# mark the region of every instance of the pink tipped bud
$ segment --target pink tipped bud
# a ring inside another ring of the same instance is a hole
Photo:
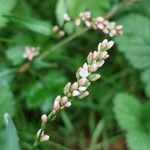
[[[42,123],[46,123],[48,118],[46,114],[43,114],[41,117],[41,119]]]
[[[98,54],[98,51],[94,51],[92,55],[92,59],[95,60],[97,60],[99,52]]]
[[[72,92],[72,96],[74,96],[75,97],[80,95],[80,92],[76,90]]]
[[[44,135],[42,136],[40,141],[42,142],[50,140],[49,139],[49,135]]]
[[[79,83],[75,82],[71,85],[71,91],[77,90],[78,88],[78,84]]]
[[[87,82],[87,78],[81,78],[78,82],[79,86],[85,86],[83,85]]]
[[[65,105],[68,101],[68,99],[65,95],[64,98],[63,96],[60,103],[62,104],[60,105]]]
[[[65,107],[70,107],[71,106],[71,102],[69,100],[65,105]]]
[[[98,68],[97,64],[95,63],[89,66],[89,71],[91,72],[95,72]]]
[[[60,108],[60,103],[61,97],[59,96],[57,96],[54,101],[54,106],[53,107],[55,111],[58,111]]]

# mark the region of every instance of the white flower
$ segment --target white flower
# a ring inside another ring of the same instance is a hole
[[[83,86],[81,87],[79,87],[79,91],[82,92],[86,90],[88,88]]]
[[[42,142],[50,140],[49,139],[49,135],[43,135],[40,140]]]
[[[74,96],[75,97],[80,95],[80,92],[76,90],[72,92],[72,96]]]
[[[88,71],[82,68],[81,68],[79,72],[79,75],[83,78],[87,78],[89,74]]]

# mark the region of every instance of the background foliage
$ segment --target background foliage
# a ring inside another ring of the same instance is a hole
[[[66,150],[97,150],[101,149],[106,150],[123,150],[127,149],[136,150],[149,150],[150,144],[150,122],[149,118],[150,112],[150,106],[149,102],[150,94],[150,44],[149,40],[150,30],[150,17],[149,0],[141,0],[137,1],[129,0],[89,0],[85,1],[77,0],[47,0],[43,1],[37,0],[0,0],[0,119],[0,149],[15,150],[24,150],[31,149],[37,131],[40,125],[40,117],[42,113],[47,113],[53,108],[53,100],[55,96],[62,92],[63,86],[69,81],[75,81],[75,71],[85,60],[86,56],[90,50],[95,49],[97,44],[107,36],[97,32],[89,31],[82,34],[82,28],[74,28],[72,24],[68,24],[64,28],[67,33],[66,37],[59,39],[54,36],[52,32],[52,26],[56,24],[63,25],[62,13],[68,12],[74,18],[81,12],[87,10],[91,11],[93,16],[104,15],[121,6],[118,12],[114,14],[111,19],[124,26],[124,35],[113,39],[116,43],[113,49],[109,52],[111,56],[104,67],[100,71],[102,79],[90,87],[90,96],[83,100],[75,100],[71,108],[60,113],[55,121],[47,127],[50,138],[49,142],[41,144],[40,149],[49,150],[47,149]],[[23,52],[26,45],[40,47],[40,57],[36,58],[30,65],[22,56]],[[74,39],[76,32],[79,36]]]

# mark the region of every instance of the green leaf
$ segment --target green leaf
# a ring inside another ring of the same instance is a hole
[[[65,0],[66,4],[66,7],[68,12],[71,16],[72,17],[78,17],[79,13],[85,11],[91,11],[91,13],[95,16],[104,15],[104,14],[107,10],[109,7],[109,1],[107,0],[86,0],[86,3],[85,1],[77,0]]]
[[[64,0],[58,0],[56,10],[56,14],[57,20],[60,26],[63,25],[64,19],[63,21],[63,16],[66,12],[65,0],[64,2]]]
[[[2,16],[9,13],[10,13],[10,12],[15,6],[17,2],[17,0],[0,0],[0,28],[3,27],[4,27],[8,20],[4,17]]]
[[[5,15],[5,17],[14,22],[20,24],[28,29],[37,33],[44,34],[42,35],[49,36],[51,33],[51,25],[47,22],[31,18],[26,18],[17,16],[9,15]]]
[[[131,14],[124,17],[120,20],[120,22],[124,27],[124,36],[120,37],[119,36],[116,40],[118,44],[119,50],[124,53],[125,56],[128,60],[135,68],[140,69],[142,73],[142,77],[141,77],[147,87],[147,84],[150,84],[150,78],[149,74],[150,66],[150,46],[149,42],[150,28],[149,29],[150,23],[150,19],[141,15],[137,14]]]
[[[150,114],[150,103],[149,101],[143,104],[139,103],[138,99],[131,95],[126,93],[121,93],[117,94],[114,100],[114,110],[116,117],[117,120],[119,124],[126,132],[127,143],[130,150],[149,150],[150,144],[150,122],[149,118]]]
[[[6,114],[5,112],[4,117],[6,128],[6,133],[5,142],[6,142],[5,146],[5,150],[20,150],[19,141],[19,139],[17,131],[13,122],[9,114],[7,112]]]
[[[12,47],[8,49],[7,48],[6,54],[7,58],[11,61],[13,65],[18,65],[22,63],[24,59],[23,56],[23,55],[25,48],[26,47],[22,46],[17,45],[17,46]]]
[[[126,93],[119,93],[119,95],[118,93],[114,99],[114,111],[119,124],[122,128],[126,130],[130,130],[137,129],[139,127],[140,115],[140,111],[139,111],[141,108],[140,104],[135,97],[132,96]]]
[[[40,80],[38,81],[34,81],[27,85],[23,91],[23,95],[24,95],[27,101],[28,107],[32,108],[42,106],[42,104],[43,104],[48,101],[51,105],[52,108],[53,98],[55,97],[55,96],[62,92],[63,88],[63,87],[66,83],[67,82],[65,77],[60,71],[52,70],[54,71],[49,71],[47,74],[42,76],[42,78],[37,72],[37,76],[39,75]],[[52,101],[50,101],[51,99]]]
[[[12,116],[14,113],[15,109],[14,104],[14,100],[12,91],[10,89],[9,85],[6,83],[1,81],[0,84],[0,89],[3,89],[1,90],[0,91],[0,106],[2,106],[0,110],[0,118],[2,118],[3,114],[7,112],[11,114]],[[1,121],[0,124],[2,123]]]

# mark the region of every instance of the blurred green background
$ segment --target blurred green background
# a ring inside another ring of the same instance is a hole
[[[50,136],[50,140],[40,145],[39,150],[134,150],[149,150],[150,148],[150,68],[150,0],[59,0],[0,0],[0,120],[0,150],[25,150],[32,149],[32,145],[35,139],[35,135],[40,126],[40,118],[41,114],[51,112],[53,105],[53,100],[57,95],[62,93],[64,85],[69,81],[75,81],[75,71],[86,61],[86,57],[89,51],[96,49],[97,44],[108,36],[100,32],[93,31],[83,32],[83,28],[78,28],[72,29],[71,25],[63,28],[67,34],[65,37],[60,39],[55,37],[52,32],[52,27],[57,24],[61,25],[62,16],[65,10],[71,17],[76,17],[80,12],[88,10],[95,16],[103,16],[111,14],[110,19],[124,26],[124,35],[113,38],[115,45],[109,52],[110,56],[106,63],[99,72],[103,76],[100,80],[92,85],[89,90],[91,95],[85,99],[81,100],[76,99],[70,108],[63,111],[59,114],[54,122],[48,125],[47,132]],[[24,49],[27,45],[41,48],[40,53],[43,58],[38,57],[29,64],[22,56]],[[4,120],[4,113],[8,112],[10,116],[6,115]]]

